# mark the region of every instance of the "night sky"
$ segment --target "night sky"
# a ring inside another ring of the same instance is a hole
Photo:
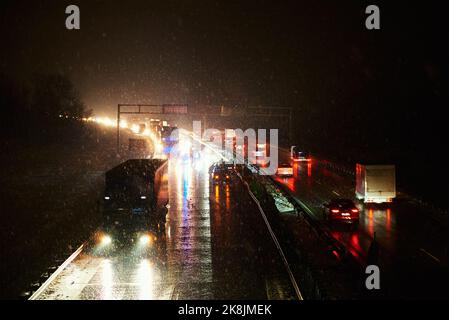
[[[293,1],[126,1],[75,1],[81,11],[81,31],[65,30],[65,7],[73,2],[66,1],[20,1],[2,1],[2,72],[27,79],[34,73],[60,72],[69,75],[81,92],[85,102],[98,113],[112,112],[118,102],[124,102],[253,105],[282,105],[301,106],[312,112],[349,106],[357,99],[361,101],[376,93],[386,96],[385,91],[399,81],[410,81],[409,73],[419,73],[420,79],[435,90],[444,90],[441,86],[447,52],[448,35],[444,28],[444,10],[428,2],[422,5],[409,1],[398,2],[393,6],[377,2],[381,9],[381,31],[367,31],[364,26],[366,2],[362,1]]]
[[[445,113],[448,103],[448,31],[443,1],[390,1],[386,2],[350,1],[136,1],[2,1],[1,20],[2,44],[0,73],[27,83],[36,74],[60,73],[68,75],[80,91],[83,102],[97,114],[114,117],[117,103],[187,103],[192,107],[203,104],[237,106],[253,105],[276,106],[290,106],[295,108],[295,141],[314,152],[329,155],[351,163],[365,159],[399,164],[409,178],[424,164],[434,168],[440,162],[433,154],[448,144]],[[368,31],[365,27],[365,6],[375,3],[380,7],[381,30]],[[65,7],[76,3],[81,9],[81,30],[65,30]]]

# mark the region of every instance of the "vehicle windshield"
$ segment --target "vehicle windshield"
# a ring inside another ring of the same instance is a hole
[[[214,173],[227,173],[228,171],[227,167],[223,166],[218,166],[220,167],[215,167],[214,169]]]

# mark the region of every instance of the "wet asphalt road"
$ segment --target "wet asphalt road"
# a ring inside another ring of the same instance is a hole
[[[120,249],[99,251],[95,242],[88,246],[44,287],[42,287],[35,299],[235,299],[294,299],[295,293],[276,248],[256,207],[236,177],[230,185],[213,185],[209,183],[208,166],[181,162],[174,159],[169,162],[168,178],[169,208],[165,230],[151,230],[154,237],[150,244],[143,248],[138,245],[128,245]]]
[[[323,165],[321,161],[314,159],[312,163],[294,164],[294,178],[275,178],[288,187],[296,197],[305,203],[311,210],[315,218],[323,222],[325,228],[329,228],[333,237],[343,244],[360,263],[366,264],[368,251],[375,231],[376,239],[380,246],[379,263],[383,276],[382,280],[383,294],[388,297],[405,298],[449,298],[449,231],[438,222],[433,219],[430,212],[409,198],[400,197],[393,204],[380,206],[376,205],[367,206],[355,200],[355,178],[338,173]],[[346,225],[330,224],[323,221],[323,204],[333,198],[349,198],[355,201],[360,210],[360,225],[354,229]],[[281,160],[287,161],[288,156],[287,152],[280,152]]]
[[[236,177],[230,185],[214,185],[209,182],[208,163],[184,163],[180,160],[174,159],[169,161],[168,186],[170,205],[165,230],[149,230],[157,237],[146,248],[130,245],[101,254],[95,244],[86,248],[53,279],[49,285],[42,289],[36,299],[293,299],[295,295],[286,271],[257,208],[247,194],[245,189]],[[381,269],[382,296],[389,298],[448,298],[449,279],[447,250],[449,242],[447,230],[431,219],[426,209],[407,198],[401,198],[391,205],[382,207],[376,206],[367,207],[358,202],[361,212],[359,225],[356,229],[343,225],[323,225],[331,231],[332,236],[340,241],[362,265],[366,262],[368,249],[372,241],[374,232],[380,246],[379,265]],[[284,184],[302,201],[309,207],[317,220],[323,220],[321,204],[335,197],[354,198],[354,185],[353,178],[339,174],[322,165],[320,161],[315,161],[310,164],[300,164],[294,168],[295,174],[293,178],[277,179]]]

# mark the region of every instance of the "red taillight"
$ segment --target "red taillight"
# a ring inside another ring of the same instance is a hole
[[[215,175],[215,179],[219,179],[219,176],[217,175]]]
[[[358,213],[360,211],[357,209],[352,209],[351,211],[354,213]]]
[[[331,212],[334,213],[339,213],[339,210],[337,209],[332,209]]]

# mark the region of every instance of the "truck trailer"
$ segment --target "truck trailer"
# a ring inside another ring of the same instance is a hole
[[[129,138],[128,149],[128,150],[130,154],[135,154],[144,157],[149,154],[149,149],[147,139],[137,138]]]
[[[396,195],[395,169],[395,165],[376,165],[356,164],[356,197],[360,200],[362,200],[366,203],[381,203],[392,202]]]
[[[122,221],[143,220],[152,220],[158,222],[165,222],[165,218],[167,211],[166,206],[168,203],[167,170],[167,160],[157,159],[131,159],[117,166],[106,172],[104,202],[104,213],[106,217]]]

